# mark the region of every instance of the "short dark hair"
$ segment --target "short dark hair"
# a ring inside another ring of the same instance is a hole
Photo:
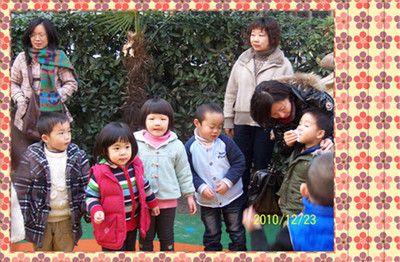
[[[172,106],[165,100],[161,98],[154,98],[146,101],[141,108],[141,114],[140,123],[142,128],[146,129],[146,119],[149,114],[160,114],[168,116],[169,120],[168,130],[172,130],[174,126],[174,112]]]
[[[317,127],[321,130],[325,130],[325,134],[323,138],[324,139],[332,136],[333,130],[333,119],[332,114],[319,108],[307,108],[303,113],[303,115],[307,113],[312,115],[315,118]]]
[[[268,123],[272,122],[271,112],[272,104],[286,99],[287,98],[292,99],[293,93],[291,88],[287,85],[278,81],[274,80],[267,81],[263,81],[257,85],[251,99],[250,112],[251,116],[260,126],[265,127]]]
[[[37,123],[38,133],[39,131],[40,136],[44,134],[45,135],[49,135],[53,130],[54,126],[60,123],[63,124],[67,122],[69,122],[69,118],[63,113],[57,112],[41,112]]]
[[[308,191],[311,196],[319,205],[328,206],[333,206],[334,194],[334,152],[327,152],[329,153],[324,153],[314,158],[311,163],[306,180],[307,187]]]
[[[198,106],[195,112],[195,119],[199,120],[200,124],[205,118],[205,114],[208,112],[211,113],[218,113],[223,114],[223,110],[222,109],[218,104],[214,103],[208,103]]]
[[[31,36],[34,30],[38,25],[42,24],[44,27],[47,35],[48,43],[48,48],[52,49],[54,50],[58,48],[59,42],[58,34],[56,29],[54,25],[50,20],[43,18],[36,18],[31,21],[24,33],[22,40],[23,47],[24,49],[25,55],[29,64],[31,63],[31,59],[29,55],[29,49],[32,48],[31,40]]]
[[[247,27],[246,36],[248,42],[250,42],[250,37],[252,30],[257,29],[265,30],[268,36],[269,43],[269,47],[272,48],[276,48],[280,44],[281,34],[280,26],[276,20],[270,17],[260,17],[255,20]]]
[[[111,161],[108,155],[108,148],[115,143],[119,141],[128,142],[131,144],[131,148],[132,152],[131,159],[129,159],[129,162],[135,157],[138,151],[138,146],[135,138],[132,131],[127,124],[120,122],[111,122],[102,128],[100,132],[96,137],[94,148],[94,156],[97,161],[104,157],[108,162],[112,162]]]

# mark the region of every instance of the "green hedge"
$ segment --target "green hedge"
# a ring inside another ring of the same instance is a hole
[[[176,114],[175,129],[184,142],[192,133],[192,119],[194,110],[198,104],[211,101],[217,102],[222,106],[225,88],[231,68],[237,58],[247,47],[243,38],[243,33],[248,23],[261,14],[252,12],[181,12],[175,13],[149,12],[142,15],[149,52],[154,60],[148,88],[149,97],[157,96],[167,99],[172,105]],[[95,135],[106,123],[122,118],[119,108],[122,103],[121,99],[125,84],[127,82],[120,52],[125,39],[118,35],[111,38],[102,27],[97,26],[96,13],[87,12],[51,13],[28,12],[30,13],[13,13],[12,22],[12,50],[13,58],[21,49],[21,37],[29,21],[35,16],[46,16],[54,22],[60,34],[61,46],[66,52],[74,65],[79,76],[79,89],[67,103],[75,119],[73,133],[75,142],[91,153]],[[328,72],[318,67],[317,60],[333,50],[334,23],[331,15],[324,18],[302,17],[293,13],[271,12],[267,14],[276,17],[282,27],[282,41],[281,46],[296,71],[313,72],[325,76]]]

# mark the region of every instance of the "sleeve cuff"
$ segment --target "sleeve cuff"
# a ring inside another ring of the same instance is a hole
[[[224,128],[234,128],[234,123],[233,118],[225,118],[224,121]]]
[[[184,192],[183,197],[189,197],[194,195],[194,193],[192,192],[187,192],[189,193],[185,193]]]
[[[206,184],[202,184],[198,189],[198,191],[197,189],[198,193],[202,194],[204,190],[208,187]]]
[[[93,218],[95,213],[98,211],[103,211],[104,213],[103,207],[102,209],[101,205],[96,205],[91,209],[91,213],[90,213],[92,218]]]
[[[158,206],[158,202],[156,198],[155,199],[147,203],[148,207],[151,209],[152,209]]]
[[[221,181],[225,183],[228,187],[229,188],[230,188],[234,185],[233,184],[229,179],[225,178],[224,177]]]

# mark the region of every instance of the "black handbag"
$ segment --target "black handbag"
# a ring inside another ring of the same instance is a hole
[[[267,169],[263,169],[255,172],[251,175],[248,191],[248,205],[254,205],[255,211],[259,214],[274,214],[281,215],[281,211],[279,207],[278,202],[279,197],[276,193],[278,192],[283,181],[283,175],[278,172],[271,167]]]
[[[32,94],[29,100],[25,115],[22,117],[23,123],[22,132],[30,139],[40,140],[40,136],[37,128],[37,124],[40,114],[39,105],[39,101],[38,103],[39,98],[37,94],[32,90]]]

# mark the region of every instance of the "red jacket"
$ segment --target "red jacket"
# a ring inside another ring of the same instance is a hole
[[[125,216],[124,199],[122,189],[117,179],[111,171],[109,166],[105,164],[97,164],[91,168],[91,172],[95,177],[99,187],[101,199],[100,198],[101,205],[94,206],[91,211],[91,217],[94,230],[94,235],[98,244],[105,248],[117,250],[121,248],[126,238],[126,232],[138,228],[141,238],[145,237],[150,225],[150,216],[146,199],[146,195],[144,189],[144,173],[142,161],[136,156],[132,162],[134,166],[136,185],[139,193],[140,215],[134,219],[132,213],[132,219],[126,223]],[[132,200],[132,212],[135,213],[135,202],[132,184],[130,182],[128,171],[128,165],[123,169],[124,174],[127,179]],[[105,220],[99,224],[94,223],[94,214],[98,211],[103,211],[105,215]],[[157,206],[157,201],[152,201],[150,208]]]

